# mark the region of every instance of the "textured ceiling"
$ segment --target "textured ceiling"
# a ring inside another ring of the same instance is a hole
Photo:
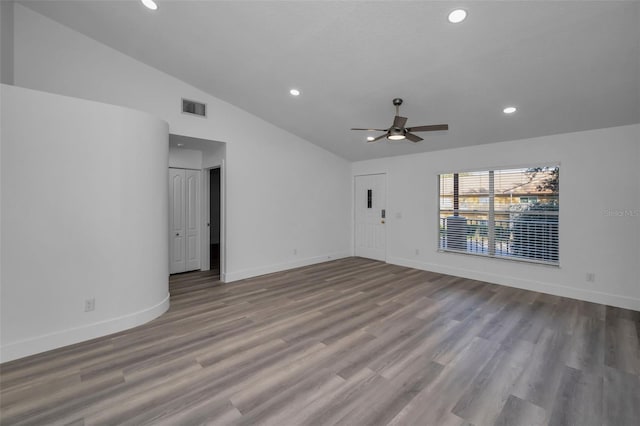
[[[349,160],[357,160],[465,146],[636,123],[640,122],[640,2],[499,1],[495,2],[353,1],[157,1],[160,7],[155,13],[147,10],[137,1],[47,1],[21,1],[32,9],[120,51],[195,86]],[[351,132],[350,127],[389,127],[394,114],[392,98],[404,97],[401,114],[409,118],[407,126],[448,123],[450,131],[419,134],[426,139],[420,143],[382,141],[373,145],[365,143],[366,132]],[[446,20],[449,11],[460,5],[468,10],[468,20],[455,26]],[[501,109],[509,104],[519,107],[513,116],[505,116]],[[292,86],[301,89],[302,95],[296,99],[287,93]]]

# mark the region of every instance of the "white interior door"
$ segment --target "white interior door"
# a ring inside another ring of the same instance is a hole
[[[186,220],[186,270],[195,270],[200,269],[200,260],[201,262],[200,250],[200,171],[186,170],[186,195],[185,206],[186,210],[185,214]]]
[[[171,274],[200,269],[200,179],[200,171],[169,168],[169,232],[170,250],[169,269]]]
[[[169,264],[171,274],[186,271],[186,246],[185,195],[185,171],[180,169],[169,169],[169,238],[170,244],[169,251],[170,255]]]
[[[385,261],[386,257],[386,174],[355,176],[355,255],[368,258]]]

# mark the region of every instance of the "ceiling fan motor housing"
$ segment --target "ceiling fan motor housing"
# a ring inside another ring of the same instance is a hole
[[[402,105],[403,101],[403,99],[399,98],[394,98],[392,102],[393,102],[393,105],[398,106]]]

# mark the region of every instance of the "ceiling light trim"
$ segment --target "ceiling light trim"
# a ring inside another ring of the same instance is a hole
[[[158,6],[156,2],[153,0],[141,0],[141,3],[147,8],[154,11],[157,10],[158,10]]]
[[[458,9],[452,10],[448,15],[448,20],[450,23],[457,24],[462,22],[467,19],[468,13],[465,9],[459,8]]]

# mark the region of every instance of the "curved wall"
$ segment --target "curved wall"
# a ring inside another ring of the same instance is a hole
[[[1,187],[0,358],[3,362],[122,330],[144,323],[162,314],[168,307],[167,171],[168,161],[168,123],[144,113],[124,108],[10,86],[2,85],[1,124]],[[95,310],[85,313],[85,300],[95,298]]]

